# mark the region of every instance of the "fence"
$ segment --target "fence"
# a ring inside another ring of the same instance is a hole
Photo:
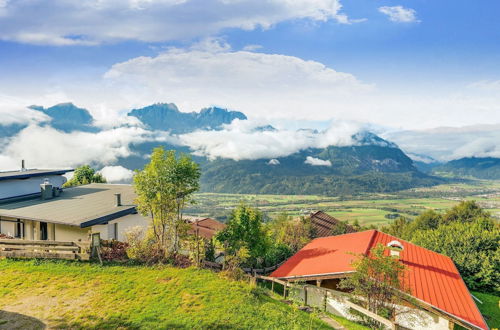
[[[352,313],[353,310],[379,323],[389,329],[396,329],[396,324],[392,321],[384,318],[354,303],[349,300],[349,294],[338,291],[306,284],[293,284],[267,276],[255,275],[256,281],[260,280],[266,282],[271,286],[270,288],[274,293],[277,284],[279,286],[278,293],[282,294],[284,298],[287,298],[301,304],[317,308],[323,311],[357,321],[361,319]]]
[[[0,257],[17,258],[33,258],[54,259],[77,260],[89,260],[90,255],[89,254],[90,243],[78,242],[47,241],[45,240],[31,240],[5,239],[0,239]]]
[[[259,275],[268,274],[275,270],[283,264],[285,262],[282,262],[278,264],[270,267],[260,268],[242,268],[242,270],[246,273],[254,276]],[[223,265],[219,263],[207,261],[208,260],[203,260],[202,263],[201,263],[203,267],[218,271],[222,270]]]

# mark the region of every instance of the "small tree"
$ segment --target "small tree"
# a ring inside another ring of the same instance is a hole
[[[101,173],[98,173],[92,168],[88,165],[84,165],[75,169],[73,177],[67,182],[62,187],[69,187],[87,184],[94,183],[106,183],[106,179],[102,175]]]
[[[402,303],[402,297],[400,292],[408,292],[403,286],[405,271],[405,267],[397,258],[383,254],[387,247],[380,244],[371,250],[370,256],[361,255],[353,263],[355,271],[350,277],[341,280],[340,285],[341,288],[352,290],[353,294],[364,298],[366,303],[366,308],[377,314],[388,318],[395,316],[395,305]]]
[[[255,266],[260,263],[267,250],[268,245],[266,232],[263,227],[263,218],[262,213],[255,209],[242,204],[233,210],[230,216],[229,221],[224,229],[217,234],[217,240],[224,245],[226,256],[235,256],[244,247],[248,252],[248,258],[244,258],[250,265]]]
[[[151,217],[151,225],[156,241],[166,252],[177,253],[179,249],[180,237],[185,230],[186,225],[182,217],[183,210],[187,204],[192,203],[192,196],[199,188],[200,169],[198,164],[192,161],[189,156],[183,155],[177,158],[175,151],[165,151],[162,146],[153,150],[150,161],[142,171],[136,171],[134,178],[134,186],[137,196],[137,207],[141,214]]]
[[[271,237],[274,244],[282,244],[287,246],[293,253],[300,249],[312,239],[311,219],[302,217],[299,219],[294,219],[286,213],[282,213],[270,222],[268,226]]]

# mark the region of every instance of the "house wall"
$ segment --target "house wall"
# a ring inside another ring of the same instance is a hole
[[[90,232],[88,228],[82,228],[78,227],[59,224],[55,224],[55,241],[89,241],[89,232]],[[49,240],[50,238],[50,226],[49,228]]]
[[[100,233],[100,237],[105,240],[112,239],[112,231],[111,226],[114,226],[115,222],[117,225],[117,239],[120,241],[126,241],[126,233],[130,230],[135,227],[139,227],[145,231],[146,231],[150,223],[150,219],[143,216],[139,214],[131,214],[123,217],[118,218],[111,221],[107,224],[101,225],[96,225],[91,227],[92,233]]]
[[[397,308],[398,314],[395,321],[398,325],[408,329],[419,330],[449,330],[450,322],[446,319],[440,316],[421,309],[412,308],[405,306],[398,306]],[[349,312],[350,307],[345,304],[343,300],[335,296],[331,296],[329,295],[327,299],[327,311],[354,321],[359,321],[357,316],[354,315]]]
[[[46,176],[33,177],[26,179],[16,179],[0,181],[0,199],[8,198],[32,194],[40,192],[40,186],[44,181],[45,179],[49,179],[49,182],[55,187],[61,187],[67,180],[64,176],[60,175],[50,175]]]

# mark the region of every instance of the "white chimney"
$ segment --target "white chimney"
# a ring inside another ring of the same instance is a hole
[[[390,251],[390,255],[395,257],[399,258],[400,254],[404,249],[402,243],[396,240],[394,240],[390,242],[386,245],[388,246]]]

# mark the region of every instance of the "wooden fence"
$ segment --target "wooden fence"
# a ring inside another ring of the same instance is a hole
[[[268,274],[275,270],[283,264],[285,262],[282,262],[278,264],[270,267],[262,268],[241,268],[244,272],[253,276],[259,275]],[[222,270],[223,266],[222,264],[203,260],[201,264],[202,264],[203,267],[218,271]]]
[[[58,241],[36,240],[1,239],[0,240],[0,257],[15,258],[33,258],[54,259],[77,260],[89,260],[90,254],[89,255],[90,243],[82,242],[68,242]]]
[[[339,312],[339,306],[343,306],[345,310],[351,309],[356,311],[371,319],[375,320],[388,329],[396,329],[397,325],[391,320],[384,318],[349,300],[350,295],[346,293],[321,287],[306,284],[302,285],[295,283],[291,283],[274,278],[260,275],[256,275],[255,279],[271,283],[271,291],[275,292],[275,284],[278,284],[283,287],[282,292],[283,297],[289,299],[294,300],[302,304],[317,308],[330,313],[345,317],[348,315]]]

